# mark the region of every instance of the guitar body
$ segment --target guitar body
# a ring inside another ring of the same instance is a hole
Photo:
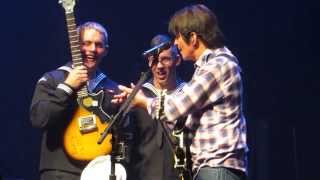
[[[87,85],[84,85],[77,93],[79,107],[75,112],[73,117],[65,130],[63,142],[65,151],[72,159],[83,161],[89,161],[101,155],[105,155],[110,153],[112,149],[111,138],[113,137],[109,133],[106,138],[102,143],[98,144],[98,141],[102,133],[108,125],[107,122],[111,118],[108,114],[104,112],[101,105],[104,98],[104,94],[103,90],[97,93],[89,94]],[[65,11],[66,21],[68,32],[70,46],[73,65],[74,67],[82,65],[83,61],[80,49],[80,40],[76,25],[74,13],[75,0],[59,0],[59,2],[63,7]]]
[[[88,96],[77,100],[80,105],[76,110],[68,126],[65,131],[64,138],[64,145],[66,153],[73,159],[77,160],[86,161],[90,161],[98,156],[105,155],[111,153],[112,148],[111,139],[112,138],[111,134],[108,134],[105,140],[100,144],[97,143],[98,139],[99,139],[101,134],[109,124],[105,121],[107,119],[101,120],[100,117],[94,113],[99,111],[103,113],[102,109],[100,109],[103,96],[103,91],[101,91],[97,94],[89,94]],[[108,118],[107,114],[104,118]]]

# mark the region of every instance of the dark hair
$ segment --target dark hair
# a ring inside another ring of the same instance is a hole
[[[165,42],[171,41],[171,38],[167,35],[163,34],[159,34],[155,36],[154,36],[151,41],[150,44],[151,48]],[[176,57],[178,55],[178,51],[176,47],[177,46],[171,46],[172,50],[171,49],[173,57]]]
[[[223,34],[219,28],[217,19],[214,13],[208,8],[202,4],[195,5],[187,6],[180,10],[175,13],[171,18],[169,24],[168,30],[171,35],[176,36],[180,33],[184,39],[189,43],[191,32],[195,32],[199,37],[208,47],[213,49],[223,47],[224,45],[224,39]]]
[[[171,40],[169,36],[163,34],[159,34],[155,36],[154,36],[151,41],[150,44],[151,48],[152,47],[156,46],[160,44]]]

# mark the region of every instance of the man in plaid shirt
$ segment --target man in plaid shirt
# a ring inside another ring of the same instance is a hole
[[[203,5],[199,4],[186,7],[176,12],[172,17],[169,23],[169,32],[175,37],[174,43],[178,48],[184,60],[189,60],[194,62],[196,68],[191,81],[186,84],[181,92],[171,95],[166,96],[164,102],[164,120],[171,124],[175,124],[177,119],[183,117],[187,117],[185,125],[190,131],[192,135],[190,151],[192,156],[193,164],[194,179],[199,180],[244,180],[247,172],[247,153],[248,149],[246,141],[246,124],[242,109],[242,87],[240,69],[237,58],[225,46],[223,36],[218,26],[217,19],[213,12]],[[139,92],[133,101],[133,105],[146,108],[153,116],[156,112],[159,99],[153,98],[148,98]],[[124,93],[115,96],[114,101],[122,101],[133,89],[121,86],[119,87]]]

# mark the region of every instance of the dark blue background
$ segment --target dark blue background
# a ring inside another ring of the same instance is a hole
[[[250,151],[250,180],[268,180],[293,179],[298,180],[319,179],[318,167],[319,157],[318,137],[319,127],[318,105],[319,99],[319,74],[316,70],[320,64],[317,38],[319,29],[315,21],[319,19],[316,1],[280,0],[259,1],[255,0],[240,1],[222,0],[202,1],[215,11],[220,21],[221,27],[227,38],[228,47],[239,57],[242,68],[245,87],[245,111],[248,123]],[[0,136],[3,140],[0,146],[0,175],[7,177],[18,177],[30,180],[37,179],[37,173],[39,154],[40,130],[31,128],[28,111],[35,84],[43,73],[65,63],[70,58],[63,10],[56,0],[13,0],[2,2],[0,12],[1,22],[1,41],[0,45],[1,55],[1,91],[0,95],[1,125]],[[169,0],[131,1],[80,0],[75,11],[78,23],[90,20],[98,21],[107,26],[110,36],[110,52],[103,63],[103,68],[111,78],[121,83],[136,82],[140,72],[145,70],[145,65],[139,54],[149,47],[149,41],[156,33],[166,33],[169,17],[177,10],[186,5],[201,1]],[[182,70],[182,74],[187,80],[191,73],[191,66],[186,65]]]

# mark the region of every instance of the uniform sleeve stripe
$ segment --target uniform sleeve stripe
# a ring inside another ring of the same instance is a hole
[[[72,95],[73,91],[73,89],[67,85],[62,83],[58,84],[57,88],[65,91],[67,94]]]

